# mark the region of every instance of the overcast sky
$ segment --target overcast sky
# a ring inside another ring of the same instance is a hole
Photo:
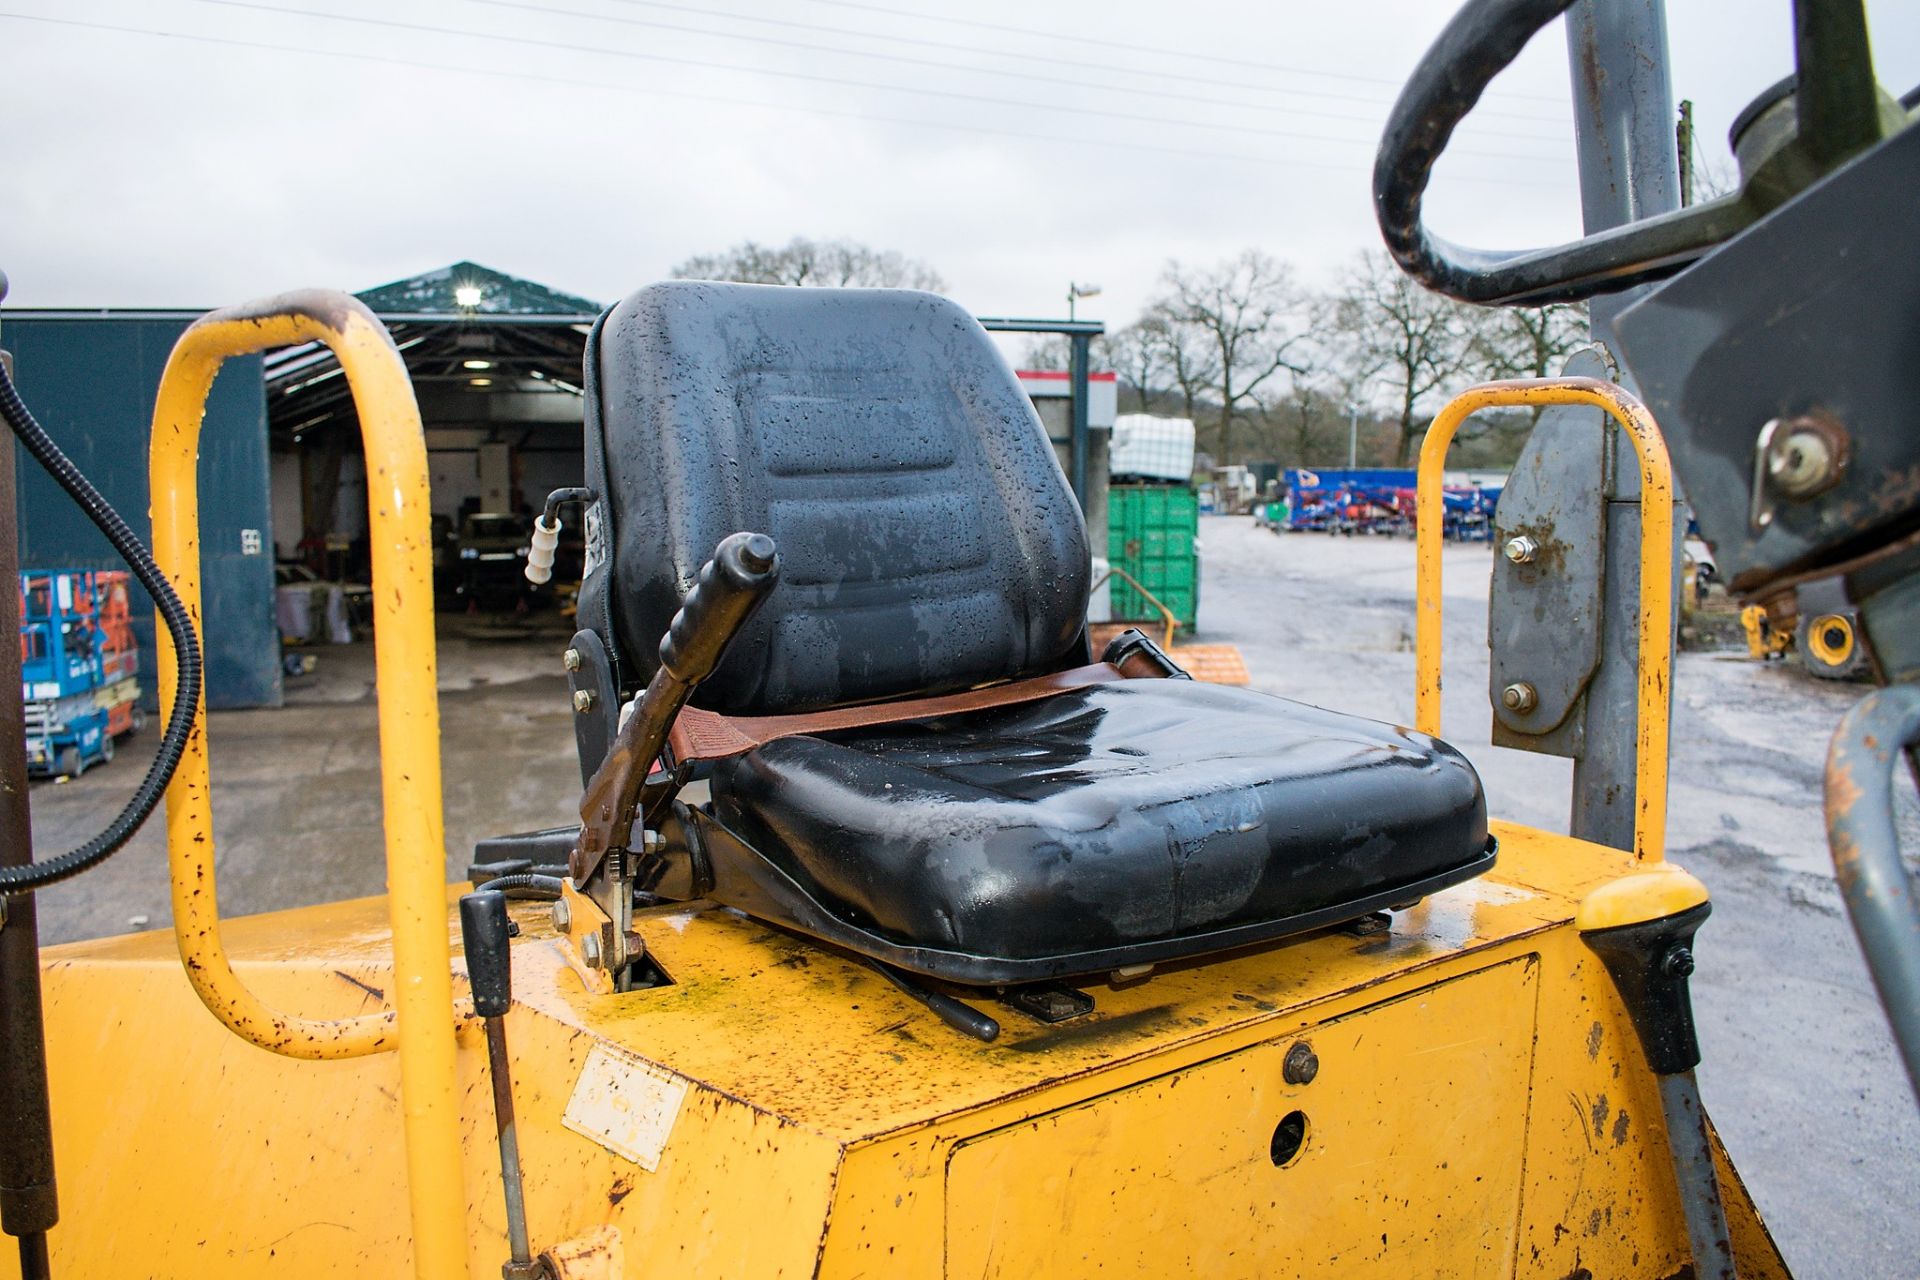
[[[982,314],[1061,315],[1069,279],[1105,286],[1081,313],[1122,324],[1137,312],[1168,257],[1209,262],[1253,244],[1297,263],[1312,284],[1378,241],[1368,202],[1368,165],[1392,94],[1454,6],[1444,0],[1184,0],[967,0],[258,0],[0,0],[0,265],[14,281],[9,305],[213,306],[302,285],[365,288],[464,258],[606,302],[664,275],[680,259],[746,239],[847,236],[929,260],[963,304]],[[1444,165],[1429,207],[1437,230],[1468,242],[1512,248],[1578,232],[1563,34],[1556,23],[1498,83]],[[1727,166],[1725,128],[1749,96],[1792,69],[1788,0],[1675,0],[1670,13],[1676,96],[1694,99],[1705,158]],[[1870,3],[1880,77],[1896,94],[1920,81],[1920,3]]]

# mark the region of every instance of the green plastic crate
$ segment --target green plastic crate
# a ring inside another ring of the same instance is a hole
[[[1115,485],[1108,492],[1109,561],[1128,572],[1173,612],[1189,633],[1195,627],[1198,595],[1198,566],[1195,546],[1198,524],[1198,499],[1189,486]],[[1110,582],[1111,617],[1117,621],[1161,622],[1159,612],[1133,587],[1117,575]]]

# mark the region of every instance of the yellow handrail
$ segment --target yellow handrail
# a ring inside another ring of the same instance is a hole
[[[1161,613],[1165,626],[1163,638],[1163,648],[1169,651],[1173,648],[1173,638],[1179,623],[1173,611],[1146,588],[1130,573],[1117,565],[1110,564],[1106,573],[1092,584],[1090,591],[1096,590],[1102,582],[1115,575],[1122,577],[1137,592]]]
[[[201,606],[197,447],[208,391],[224,359],[303,342],[326,343],[340,360],[360,418],[368,473],[382,788],[395,979],[394,1006],[379,1013],[334,1020],[291,1016],[264,1005],[236,976],[220,941],[204,703],[166,798],[174,929],[187,976],[210,1011],[241,1038],[278,1054],[312,1060],[346,1058],[399,1049],[416,1275],[425,1278],[466,1274],[464,1209],[443,840],[427,460],[419,414],[405,366],[386,330],[365,306],[345,293],[302,291],[208,314],[186,329],[169,357],[156,401],[150,461],[155,556],[199,630]],[[177,695],[171,640],[163,626],[158,631],[162,719]]]
[[[1441,726],[1441,556],[1443,525],[1443,475],[1446,452],[1460,423],[1477,411],[1498,406],[1592,405],[1604,409],[1618,422],[1633,445],[1641,476],[1638,698],[1634,853],[1643,862],[1662,862],[1666,824],[1672,634],[1673,489],[1670,463],[1662,435],[1648,410],[1630,393],[1614,383],[1588,378],[1503,380],[1472,387],[1449,402],[1435,419],[1424,440],[1418,464],[1416,503],[1416,728],[1437,736]]]

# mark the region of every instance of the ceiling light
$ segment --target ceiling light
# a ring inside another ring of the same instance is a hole
[[[493,362],[485,359],[468,359],[462,362],[464,368],[470,370],[487,370],[493,368]]]
[[[476,308],[481,304],[483,297],[483,290],[477,285],[458,285],[454,292],[455,303],[462,308]]]
[[[485,377],[475,377],[470,380],[470,386],[477,387],[491,387],[493,379]]]

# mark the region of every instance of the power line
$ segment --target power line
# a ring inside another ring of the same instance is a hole
[[[1363,104],[1384,113],[1392,104],[1375,96],[1342,93],[1320,89],[1302,89],[1241,80],[1224,80],[1215,75],[1200,75],[1095,62],[972,45],[777,18],[659,0],[613,0],[626,5],[856,38],[900,45],[982,55],[997,58],[1199,84],[1214,88],[1237,89],[1268,94],[1301,96]],[[1480,114],[1530,122],[1542,122],[1538,111],[1506,112],[1482,106]],[[477,3],[523,8],[535,8],[502,0],[472,0]],[[1233,103],[1248,109],[1291,110],[1287,107]],[[966,68],[992,74],[1014,74],[982,68]],[[604,15],[577,15],[613,20]]]
[[[1350,146],[1361,139],[1264,128],[1256,126],[1189,120],[1086,106],[1042,102],[918,86],[892,84],[776,68],[748,67],[732,63],[491,32],[256,3],[252,0],[189,0],[193,3],[237,10],[477,40],[662,64],[751,74],[840,87],[857,88],[1055,114],[1075,115],[1200,130]],[[1460,154],[1508,160],[1512,155],[1459,149]]]
[[[553,85],[571,89],[596,89],[643,97],[672,99],[772,111],[784,114],[798,113],[918,128],[928,128],[1036,142],[1149,152],[1186,158],[1218,160],[1261,167],[1306,168],[1348,173],[1370,173],[1366,167],[1307,160],[1293,160],[1108,139],[1041,134],[1028,131],[894,116],[685,91],[649,88],[630,84],[338,50],[23,13],[0,10],[0,19],[225,47],[276,52],[379,65]],[[1549,186],[1554,184],[1505,176],[1459,174],[1453,180],[1505,186]]]
[[[1021,71],[1013,71],[783,39],[535,4],[520,0],[468,0],[472,3],[503,9],[660,30],[909,65],[1124,94],[1139,94],[1139,89]],[[1367,117],[1273,104],[1251,104],[1213,97],[1151,89],[1153,97],[1246,111],[1272,112],[1364,124],[1377,131],[1384,123],[1384,105],[1381,117]],[[1546,135],[1498,133],[1498,136],[1534,141],[1552,141]],[[738,14],[714,13],[713,17],[734,17],[752,21],[776,21]],[[688,6],[662,4],[663,8],[701,12]],[[621,0],[626,3],[653,3],[653,0]],[[804,24],[780,22],[784,26],[808,26]]]
[[[1401,80],[1337,72],[1127,43],[1077,34],[1069,35],[1041,30],[953,17],[942,14],[903,10],[859,0],[812,0],[819,4],[921,21],[1114,49],[1160,57],[1175,57],[1223,65],[1290,74],[1317,76],[1344,81],[1384,85],[1399,90]],[[1567,106],[1566,97],[1504,90],[1506,96]]]

